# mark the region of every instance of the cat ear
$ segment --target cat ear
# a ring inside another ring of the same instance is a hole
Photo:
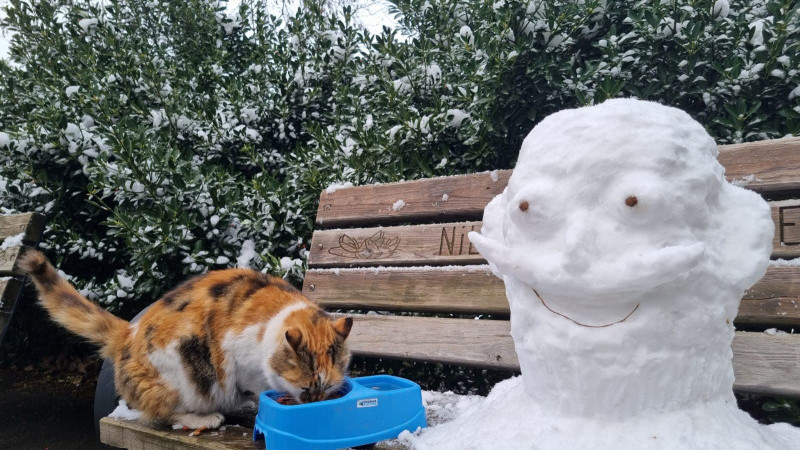
[[[291,328],[285,332],[285,336],[286,340],[296,353],[297,351],[302,339],[302,335],[300,331],[295,328]]]
[[[350,316],[345,318],[341,318],[334,321],[333,326],[335,331],[342,339],[346,339],[349,335],[352,327],[353,320]]]

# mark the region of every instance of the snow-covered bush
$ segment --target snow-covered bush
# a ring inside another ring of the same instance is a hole
[[[50,220],[44,241],[48,252],[79,287],[113,309],[134,312],[189,275],[241,264],[300,279],[320,191],[332,183],[366,184],[513,166],[522,139],[538,120],[555,111],[619,96],[636,96],[683,108],[700,121],[721,144],[800,134],[800,13],[795,2],[783,0],[569,1],[396,0],[393,8],[403,27],[375,36],[355,25],[346,6],[338,15],[326,15],[323,4],[310,0],[287,22],[269,15],[264,4],[246,0],[236,14],[226,15],[224,5],[206,0],[171,1],[10,0],[6,22],[15,32],[10,65],[0,60],[0,196],[2,211],[43,211]]]
[[[0,124],[10,141],[0,154],[0,174],[8,180],[0,202],[5,211],[42,211],[50,216],[43,244],[50,257],[86,292],[111,308],[137,310],[186,277],[211,269],[245,265],[295,277],[302,274],[305,241],[314,215],[309,213],[313,199],[299,195],[285,160],[301,140],[299,126],[316,99],[305,97],[291,82],[287,31],[279,31],[279,22],[257,7],[242,6],[242,16],[227,17],[222,6],[201,0],[182,2],[11,1],[7,21],[17,33],[11,49],[13,66],[0,62]]]

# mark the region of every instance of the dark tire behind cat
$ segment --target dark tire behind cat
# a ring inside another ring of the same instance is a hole
[[[107,416],[117,407],[120,397],[116,392],[116,388],[114,382],[114,369],[113,362],[109,359],[105,359],[98,377],[95,393],[94,402],[94,413],[95,429],[98,442],[100,441],[100,433],[99,422],[102,418]],[[150,305],[134,317],[130,323],[135,323],[150,307]],[[103,444],[101,444],[101,448],[110,450],[119,448]]]

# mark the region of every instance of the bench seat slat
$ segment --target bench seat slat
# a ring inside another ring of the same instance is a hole
[[[329,309],[351,309],[476,314],[509,315],[509,310],[503,282],[492,274],[486,265],[475,266],[339,269],[313,269],[307,271],[303,292],[312,300]],[[800,326],[800,267],[781,267],[771,266],[764,277],[746,292],[741,302],[736,324]]]
[[[795,397],[800,397],[800,387],[797,382],[800,378],[800,335],[795,334],[777,335],[772,336],[764,333],[736,332],[732,347],[734,355],[733,359],[734,371],[736,378],[734,389],[742,391],[769,395]]]
[[[417,180],[406,182],[364,186],[337,190],[330,194],[322,192],[316,218],[316,228],[331,228],[375,224],[379,223],[419,222],[432,219],[455,220],[474,220],[482,218],[484,206],[493,198],[501,193],[507,184],[511,170],[498,171],[494,177],[488,172],[467,175]],[[401,199],[406,204],[399,209],[394,205]]]
[[[740,305],[739,313],[736,319],[736,323],[748,324],[796,326],[800,327],[800,267],[794,266],[770,266],[763,278],[746,292]]]
[[[102,443],[116,447],[131,449],[164,450],[174,450],[178,449],[187,450],[201,449],[218,450],[250,450],[260,447],[255,446],[252,437],[252,428],[236,427],[228,427],[223,431],[206,432],[196,437],[189,436],[190,431],[178,430],[158,429],[141,424],[135,421],[119,420],[107,417],[100,419],[100,439]],[[264,448],[262,441],[260,448]]]
[[[731,181],[748,180],[745,187],[763,193],[770,193],[784,191],[795,191],[800,189],[800,178],[798,174],[800,170],[800,137],[790,137],[788,138],[719,146],[720,153],[718,157],[719,162],[726,168],[726,178]]]
[[[434,224],[370,228],[338,229],[318,231],[314,232],[311,245],[313,250],[309,258],[309,267],[339,267],[362,266],[471,264],[485,264],[485,260],[472,245],[467,235],[471,231],[480,231],[482,223],[478,221]]]
[[[409,268],[405,270],[358,269],[354,270],[308,270],[304,286],[304,294],[326,308],[462,313],[467,314],[494,314],[507,315],[509,311],[503,282],[492,274],[487,265],[447,269]]]
[[[459,176],[430,178],[406,182],[363,186],[337,190],[331,193],[322,192],[316,219],[316,228],[335,228],[405,222],[419,222],[437,220],[478,220],[482,218],[484,207],[493,197],[503,191],[511,174],[511,170],[502,170],[493,176],[488,172]],[[747,188],[764,193],[774,193],[784,191],[800,191],[800,137],[791,137],[783,139],[719,146],[719,160],[726,170],[726,178]],[[406,206],[396,209],[392,206],[399,200],[403,200]]]
[[[355,355],[418,360],[457,364],[464,364],[488,368],[518,370],[519,364],[510,335],[510,322],[503,320],[479,320],[399,316],[357,315],[348,340],[348,346]]]
[[[348,346],[355,355],[441,362],[504,369],[519,370],[518,360],[510,334],[510,322],[502,320],[480,320],[394,316],[356,316]],[[800,390],[795,380],[800,379],[800,335],[779,335],[773,336],[763,333],[736,332],[733,344],[733,359],[736,378],[734,390],[796,397],[800,397]]]
[[[9,237],[24,233],[22,241],[26,244],[33,244],[38,242],[44,227],[46,219],[44,215],[37,213],[21,213],[9,215],[0,216],[0,242]]]
[[[472,245],[467,234],[471,231],[481,231],[482,221],[468,221],[431,224],[361,228],[319,230],[314,232],[312,240],[312,251],[309,258],[309,267],[318,268],[330,267],[428,265],[463,264],[482,264],[486,261]],[[770,202],[772,217],[775,228],[772,254],[774,258],[790,259],[800,257],[800,199]]]

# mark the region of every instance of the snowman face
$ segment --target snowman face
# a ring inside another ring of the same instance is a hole
[[[513,277],[546,294],[557,294],[578,300],[602,298],[604,303],[615,302],[625,303],[661,286],[694,276],[739,289],[751,286],[764,272],[769,256],[773,229],[768,205],[756,194],[731,185],[724,180],[724,170],[716,160],[716,144],[699,124],[682,111],[649,102],[618,98],[596,106],[562,111],[546,118],[525,138],[515,170],[504,193],[492,200],[485,210],[482,233],[470,233],[470,240],[500,275]]]
[[[587,176],[552,177],[538,172],[534,181],[526,182],[519,188],[511,184],[507,192],[506,215],[509,219],[505,230],[506,240],[526,249],[528,267],[538,267],[537,285],[545,286],[551,283],[579,288],[585,286],[586,294],[628,294],[650,290],[684,275],[697,265],[704,253],[703,232],[707,228],[709,213],[706,201],[715,182],[713,176],[697,177],[692,173],[685,175],[630,167],[611,179]]]

